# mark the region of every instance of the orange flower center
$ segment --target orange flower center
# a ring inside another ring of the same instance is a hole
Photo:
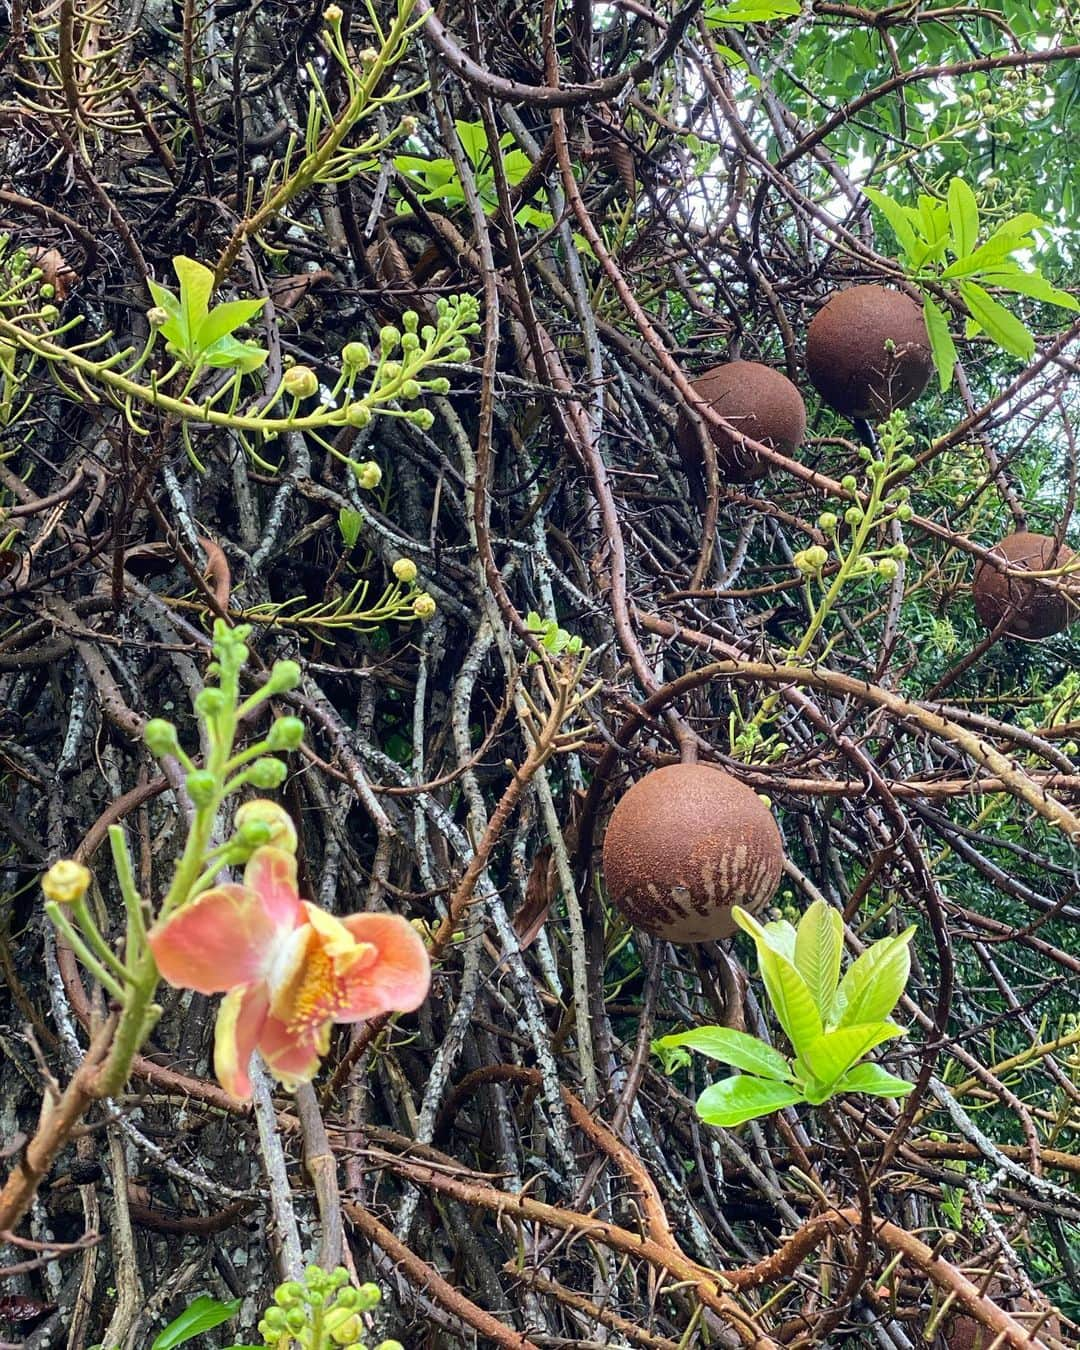
[[[288,1023],[289,1034],[298,1036],[309,1033],[348,1008],[350,979],[371,963],[376,952],[369,944],[359,943],[341,959],[337,960],[330,956],[321,942],[313,941],[310,946],[294,996]]]

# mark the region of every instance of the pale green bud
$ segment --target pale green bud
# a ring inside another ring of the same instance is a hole
[[[378,487],[382,479],[382,471],[379,465],[373,461],[367,461],[361,464],[353,464],[354,475],[360,487],[366,490],[373,490]]]
[[[319,385],[317,375],[312,368],[302,365],[296,365],[284,373],[283,382],[286,393],[298,399],[305,399],[314,395],[318,390]]]
[[[392,573],[398,581],[404,584],[415,582],[418,572],[415,562],[407,558],[400,558],[393,564]]]

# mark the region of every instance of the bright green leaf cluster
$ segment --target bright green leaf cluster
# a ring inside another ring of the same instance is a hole
[[[565,652],[575,656],[579,655],[583,647],[582,639],[561,627],[555,619],[544,619],[535,611],[530,611],[526,618],[526,626],[529,632],[537,636],[541,645],[550,656],[558,656]],[[535,653],[531,653],[529,660],[532,664],[538,659]]]
[[[944,201],[920,194],[917,208],[903,205],[875,188],[864,187],[863,192],[887,219],[897,239],[906,271],[922,292],[927,329],[942,391],[949,387],[957,356],[945,313],[925,288],[930,281],[955,294],[968,311],[967,337],[983,332],[1005,351],[1027,362],[1034,355],[1034,338],[1024,324],[987,291],[990,286],[1075,311],[1080,305],[1071,294],[1053,286],[1037,269],[1022,268],[1013,255],[1037,247],[1032,232],[1044,223],[1034,214],[1025,211],[1004,221],[980,244],[980,212],[974,191],[962,178],[953,177]]]
[[[252,320],[262,310],[263,299],[245,299],[226,302],[209,308],[215,285],[214,273],[210,268],[190,258],[179,256],[172,261],[179,284],[178,295],[151,279],[147,283],[156,305],[167,317],[156,325],[167,345],[167,349],[186,369],[195,370],[204,366],[233,369],[248,373],[260,367],[268,357],[268,351],[254,343],[237,339],[233,335],[238,328]]]
[[[452,159],[447,157],[427,158],[409,154],[395,156],[394,167],[419,189],[418,196],[423,203],[439,202],[446,206],[462,205],[465,201],[464,189]],[[499,206],[489,145],[482,123],[457,120],[454,125],[461,146],[472,167],[480,199],[486,212],[492,215]],[[506,133],[499,139],[503,167],[508,184],[513,188],[521,183],[530,172],[532,165],[527,155],[519,149],[509,149],[513,142],[512,133]],[[515,213],[517,224],[550,230],[554,224],[553,215],[524,203]]]
[[[669,1072],[683,1064],[689,1049],[737,1069],[740,1073],[707,1087],[697,1101],[697,1112],[708,1124],[730,1127],[800,1102],[818,1106],[843,1091],[890,1097],[904,1096],[913,1086],[863,1058],[878,1045],[905,1032],[889,1019],[904,990],[910,970],[909,944],[915,927],[871,945],[840,978],[844,928],[840,914],[821,900],[809,907],[796,929],[786,919],[762,925],[739,906],[732,911],[737,924],[754,939],[761,974],[772,1008],[795,1053],[791,1061],[755,1036],[714,1025],[657,1039],[652,1046]]]

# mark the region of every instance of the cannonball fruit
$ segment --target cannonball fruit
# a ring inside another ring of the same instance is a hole
[[[987,1350],[998,1339],[993,1331],[985,1327],[976,1318],[960,1310],[948,1321],[940,1339],[945,1350]],[[1023,1328],[1032,1328],[1038,1319],[1037,1310],[1030,1300],[1021,1295],[1006,1296],[999,1281],[992,1281],[986,1295],[995,1304],[1006,1309]],[[1059,1317],[1052,1315],[1042,1321],[1037,1332],[1030,1339],[1032,1350],[1051,1350],[1066,1345],[1064,1327]]]
[[[766,444],[792,458],[803,441],[806,429],[806,409],[798,389],[784,375],[768,366],[753,361],[735,361],[709,369],[692,382],[698,397],[750,439]],[[734,437],[719,429],[710,428],[717,455],[719,477],[731,483],[750,483],[768,473],[769,463],[746,449],[740,437]],[[703,457],[697,431],[686,411],[681,410],[675,439],[684,467],[690,472],[701,472]]]
[[[981,559],[974,572],[973,595],[977,615],[987,628],[993,629],[1003,617],[1008,616],[1005,631],[1010,636],[1031,640],[1046,638],[1064,630],[1080,615],[1080,607],[1059,589],[1008,575]],[[1056,549],[1053,537],[1027,532],[1016,532],[1002,539],[991,551],[1014,569],[1046,571],[1063,567],[1074,555],[1074,551],[1063,545]],[[1080,572],[1074,584],[1080,602]]]
[[[603,849],[604,877],[611,902],[635,925],[674,943],[693,943],[730,937],[736,929],[730,911],[735,903],[752,912],[762,909],[774,896],[782,874],[783,852],[780,832],[769,809],[753,791],[726,772],[701,764],[678,764],[654,770],[635,783],[618,801],[607,829]]]
[[[810,379],[825,401],[839,412],[853,418],[876,420],[913,403],[924,391],[934,370],[930,344],[921,306],[904,293],[875,285],[860,285],[832,294],[808,326],[805,362]]]

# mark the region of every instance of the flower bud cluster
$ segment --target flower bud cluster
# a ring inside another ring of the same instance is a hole
[[[306,1350],[327,1350],[331,1347],[342,1347],[346,1350],[365,1350],[363,1316],[379,1303],[381,1296],[378,1286],[368,1283],[357,1288],[350,1286],[348,1272],[341,1266],[331,1273],[314,1266],[308,1266],[303,1281],[287,1281],[275,1291],[273,1305],[267,1309],[258,1327],[265,1344],[279,1350],[295,1345]],[[396,1340],[385,1340],[375,1350],[405,1350]]]
[[[828,560],[828,551],[819,545],[814,545],[796,553],[793,558],[793,564],[800,573],[807,577],[817,575],[826,564]]]

